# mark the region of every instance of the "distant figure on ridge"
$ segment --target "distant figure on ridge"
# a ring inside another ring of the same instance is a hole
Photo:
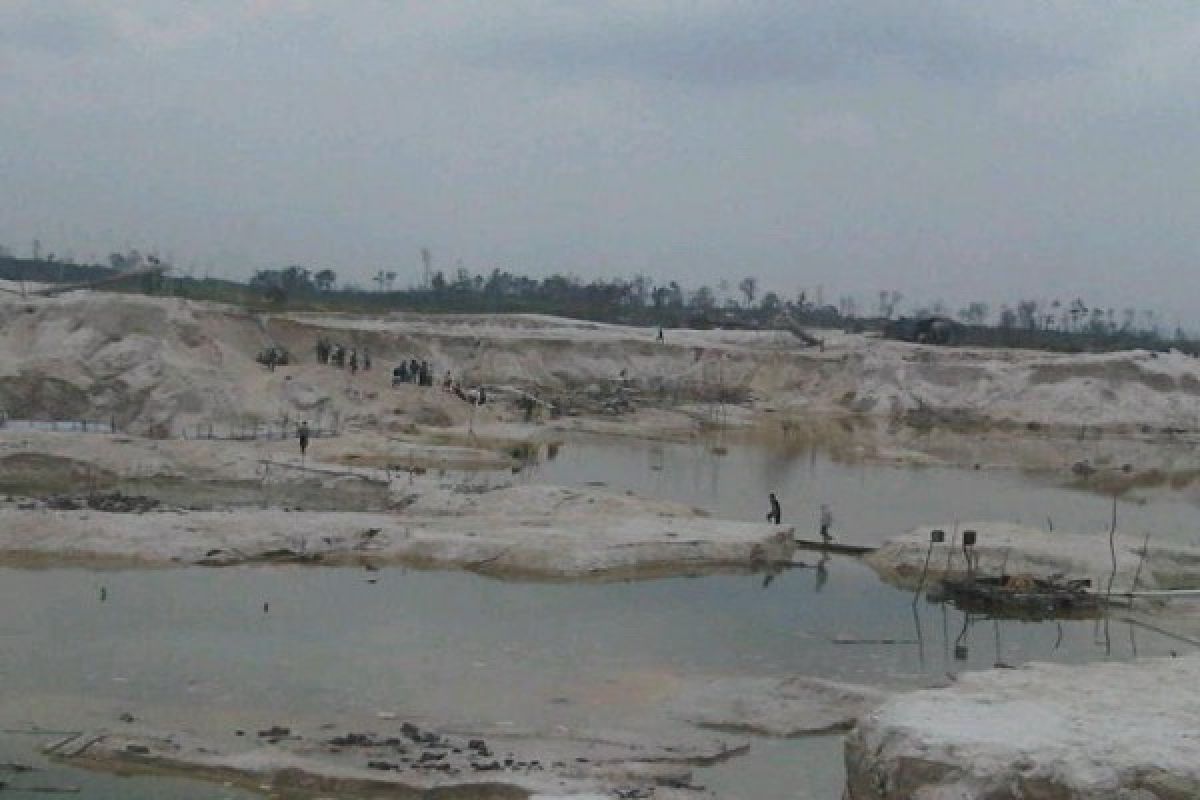
[[[309,442],[310,432],[307,421],[303,421],[298,429],[298,440],[302,456],[302,460],[304,460]]]
[[[770,509],[766,516],[767,521],[778,526],[781,522],[781,508],[778,499],[774,493],[770,493],[769,496]]]

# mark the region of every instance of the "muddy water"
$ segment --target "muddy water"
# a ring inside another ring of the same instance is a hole
[[[852,560],[832,559],[821,576],[814,570],[785,571],[764,586],[765,576],[724,576],[601,585],[510,584],[457,573],[287,568],[94,573],[64,570],[0,572],[0,659],[6,700],[0,728],[119,725],[119,714],[129,710],[151,727],[183,725],[232,743],[234,730],[281,724],[315,733],[323,721],[374,720],[380,710],[456,725],[554,729],[630,729],[668,734],[676,729],[661,704],[687,675],[807,673],[888,686],[918,686],[942,680],[947,672],[1036,659],[1070,662],[1166,653],[1177,645],[1151,634],[1113,627],[1107,655],[1101,629],[1091,622],[1063,622],[1063,626],[966,621],[959,613],[921,603],[880,583]],[[754,757],[712,770],[706,779],[739,788],[738,797],[837,797],[825,791],[842,780],[837,745],[825,739],[759,743]],[[955,660],[955,643],[968,646],[968,660]]]
[[[1072,477],[1067,474],[1026,474],[1010,469],[968,470],[836,462],[814,451],[789,447],[785,439],[767,447],[738,444],[640,442],[593,438],[560,447],[548,458],[527,468],[517,479],[580,486],[601,486],[679,501],[732,519],[763,520],[769,492],[775,491],[783,506],[783,523],[794,525],[800,538],[816,538],[821,503],[832,506],[837,533],[846,542],[873,544],[923,524],[976,520],[1005,520],[1047,529],[1106,533],[1111,523],[1112,497],[1065,487]],[[1151,533],[1157,539],[1200,543],[1195,505],[1158,494],[1152,496],[1124,495],[1118,502],[1118,529],[1125,533]],[[472,479],[486,481],[512,479],[479,474]]]
[[[285,568],[101,572],[0,570],[0,729],[119,726],[124,711],[151,727],[190,729],[230,745],[246,741],[234,732],[281,724],[315,735],[325,721],[358,727],[385,711],[437,725],[568,731],[627,729],[666,737],[688,730],[665,709],[673,689],[689,677],[804,673],[892,687],[927,686],[956,671],[1036,660],[1071,662],[1164,655],[1181,645],[1150,632],[1086,621],[1041,624],[976,620],[884,585],[853,559],[832,558],[818,569],[610,584],[507,583],[461,573]],[[848,467],[815,458],[785,459],[762,450],[731,448],[721,457],[697,445],[569,444],[533,478],[577,484],[596,482],[685,501],[731,517],[758,518],[766,480],[780,492],[786,516],[813,516],[818,502],[832,501],[846,540],[867,541],[928,519],[1052,516],[1061,527],[1105,526],[1109,507],[1105,498],[1032,486],[1010,474]],[[754,741],[749,755],[698,773],[698,780],[728,798],[835,800],[841,792],[840,737]],[[52,767],[47,772],[12,780],[16,785],[83,785],[87,797],[244,797],[228,787],[151,778],[117,778]],[[0,761],[33,761],[34,735],[0,733]],[[1130,526],[1173,519],[1174,510],[1153,504],[1128,508]]]

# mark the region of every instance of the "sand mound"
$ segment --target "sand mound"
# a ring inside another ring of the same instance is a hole
[[[410,357],[430,361],[439,380],[447,371],[469,385],[516,386],[550,397],[581,397],[590,413],[617,413],[630,404],[671,406],[738,397],[777,409],[907,419],[913,414],[979,426],[1001,421],[1069,426],[1200,429],[1200,376],[1196,360],[1177,353],[1132,352],[1092,355],[1056,355],[1037,352],[926,347],[829,332],[825,349],[807,348],[791,333],[775,332],[669,330],[665,343],[656,342],[656,330],[526,315],[387,315],[378,317],[320,314],[265,314],[168,298],[78,292],[55,298],[0,298],[0,407],[12,417],[115,419],[119,428],[140,434],[177,435],[195,425],[241,426],[301,418],[372,430],[413,414],[442,425],[465,424],[471,410],[435,391],[392,390],[390,367]],[[314,345],[319,336],[371,354],[374,370],[356,374],[315,363]],[[294,359],[271,373],[254,358],[267,345],[285,346]]]

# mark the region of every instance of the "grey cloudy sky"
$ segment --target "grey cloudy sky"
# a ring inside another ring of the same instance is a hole
[[[869,2],[670,0],[468,2],[205,0],[3,0],[0,8],[0,242],[22,253],[36,235],[48,249],[82,258],[127,246],[152,247],[199,272],[243,277],[256,267],[302,263],[330,267],[361,283],[382,266],[416,280],[421,246],[430,246],[439,264],[611,277],[642,272],[694,286],[755,273],[765,286],[789,293],[823,284],[826,300],[891,286],[922,300],[1010,302],[1019,295],[1082,297],[1091,304],[1151,306],[1200,321],[1191,304],[1200,247],[1200,8],[1196,2],[879,0]]]

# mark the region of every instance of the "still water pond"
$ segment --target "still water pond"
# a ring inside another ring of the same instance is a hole
[[[569,443],[518,476],[518,480],[575,485],[600,485],[680,502],[733,519],[764,520],[768,492],[776,492],[783,506],[783,523],[795,526],[799,538],[816,538],[820,504],[830,504],[842,540],[872,545],[921,525],[976,520],[1003,520],[1037,527],[1080,532],[1108,532],[1113,499],[1096,493],[1063,488],[1069,476],[1061,474],[1026,475],[1015,469],[970,470],[838,462],[810,449],[796,448],[782,437],[771,446],[702,442],[678,443],[588,438],[584,446]],[[1200,533],[1195,506],[1159,493],[1152,501],[1137,496],[1123,497],[1118,506],[1119,529],[1124,533],[1152,532],[1156,539],[1200,543]],[[507,478],[480,475],[473,480],[503,481]]]
[[[189,729],[233,744],[236,728],[282,724],[314,732],[321,723],[371,720],[382,710],[434,724],[574,730],[619,728],[664,735],[681,730],[662,706],[671,688],[689,677],[804,673],[898,688],[931,684],[956,671],[1036,660],[1072,662],[1166,654],[1181,645],[1148,632],[1084,621],[1039,624],[971,619],[882,584],[854,559],[832,558],[820,569],[789,570],[775,576],[732,575],[607,584],[509,583],[464,574],[387,570],[267,568],[101,572],[0,570],[0,727],[7,731],[113,725],[128,710],[148,726]],[[847,539],[864,542],[924,521],[1051,514],[1062,527],[1105,524],[1109,507],[1105,498],[1026,485],[1019,476],[840,466],[816,457],[786,460],[763,450],[735,447],[717,460],[690,446],[592,443],[565,447],[531,479],[580,485],[596,482],[685,501],[731,517],[757,518],[767,485],[779,490],[787,513],[808,514],[821,502],[832,502]],[[728,798],[835,800],[841,792],[840,737],[754,741],[750,755],[698,773],[698,780]],[[87,798],[244,797],[231,788],[153,778],[116,778],[51,767],[48,772],[12,782],[83,786]],[[0,734],[0,761],[31,761],[38,736]],[[1172,520],[1178,511],[1168,503],[1129,508],[1144,521]],[[885,640],[889,643],[838,643],[838,639]],[[954,645],[966,646],[966,660],[955,658]]]

